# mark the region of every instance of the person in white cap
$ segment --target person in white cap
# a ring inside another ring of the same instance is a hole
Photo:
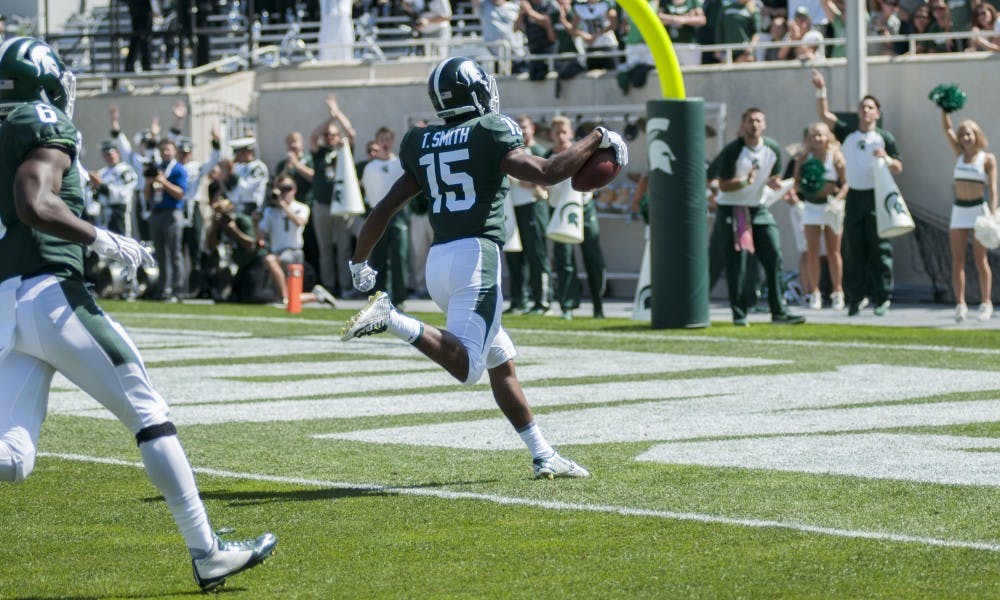
[[[239,211],[249,215],[261,210],[268,187],[269,171],[267,166],[255,156],[256,139],[251,137],[233,139],[230,143],[234,153],[233,174],[236,178],[236,185],[229,193],[229,197],[234,203]]]

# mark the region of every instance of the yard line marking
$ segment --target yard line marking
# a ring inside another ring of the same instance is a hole
[[[738,526],[753,528],[773,528],[845,538],[917,544],[935,547],[969,549],[1000,553],[1000,544],[996,543],[944,539],[886,532],[843,529],[792,522],[729,517],[705,514],[624,507],[623,506],[575,503],[521,498],[471,492],[461,492],[438,489],[420,489],[408,487],[396,487],[325,480],[265,475],[207,468],[192,468],[195,473],[217,477],[306,486],[386,493],[454,500],[473,500],[493,503],[506,506],[521,506],[557,510],[567,510],[641,517],[649,517],[680,521]],[[40,452],[39,456],[82,462],[139,468],[145,468],[141,462],[76,454]]]
[[[530,335],[550,335],[626,339],[731,343],[778,346],[825,347],[894,350],[907,350],[972,354],[995,356],[1000,355],[1000,349],[958,347],[941,345],[889,344],[862,342],[850,342],[799,340],[773,340],[724,337],[663,335],[651,333],[596,331],[576,331],[536,329],[508,328],[509,332]],[[201,319],[209,320],[299,324],[313,322],[322,324],[322,320],[310,320],[282,317],[245,317],[225,315],[202,315],[159,313],[116,315],[116,319],[124,319],[131,316],[180,320]],[[332,332],[330,336],[288,336],[303,339],[333,338]],[[330,324],[343,323],[338,320],[328,320]]]

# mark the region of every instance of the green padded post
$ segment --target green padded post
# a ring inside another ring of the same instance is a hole
[[[705,193],[706,179],[704,127],[704,104],[702,99],[660,99],[647,102],[647,137],[649,156],[649,205],[652,295],[651,324],[654,329],[707,327],[710,323],[709,306],[707,209]]]

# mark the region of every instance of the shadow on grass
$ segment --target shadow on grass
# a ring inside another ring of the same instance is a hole
[[[218,500],[227,502],[232,506],[248,506],[272,503],[335,500],[372,496],[379,497],[395,496],[399,491],[410,490],[447,488],[453,486],[463,486],[498,483],[499,479],[485,479],[474,481],[435,482],[420,484],[364,488],[360,487],[353,488],[345,487],[283,491],[202,491],[200,495],[205,500]],[[163,502],[163,496],[145,497],[143,502],[152,503]]]

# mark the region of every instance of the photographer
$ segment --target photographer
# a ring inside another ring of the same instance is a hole
[[[266,251],[256,236],[252,217],[236,211],[235,205],[222,194],[211,198],[212,219],[206,238],[206,247],[211,251],[216,251],[221,243],[226,242],[231,246],[231,259],[238,269],[232,284],[232,292],[227,300],[237,302],[272,302],[275,296],[266,284],[267,274],[263,261]]]
[[[279,291],[283,305],[288,303],[289,293],[286,277],[287,266],[291,264],[304,265],[304,230],[309,218],[310,210],[309,206],[296,200],[295,196],[297,189],[294,179],[286,174],[277,178],[268,204],[264,209],[258,228],[258,237],[269,244],[269,252],[264,258],[264,262],[273,283]],[[333,296],[323,287],[318,285],[313,288],[313,293],[304,293],[301,297],[302,302],[310,302],[318,300],[333,304]]]
[[[184,199],[187,189],[187,172],[177,160],[177,147],[171,140],[163,140],[158,144],[163,163],[150,162],[145,165],[143,173],[145,180],[144,197],[151,210],[150,224],[150,236],[154,245],[155,257],[161,269],[156,292],[152,297],[170,302],[177,302],[184,289],[182,239],[184,224]]]

